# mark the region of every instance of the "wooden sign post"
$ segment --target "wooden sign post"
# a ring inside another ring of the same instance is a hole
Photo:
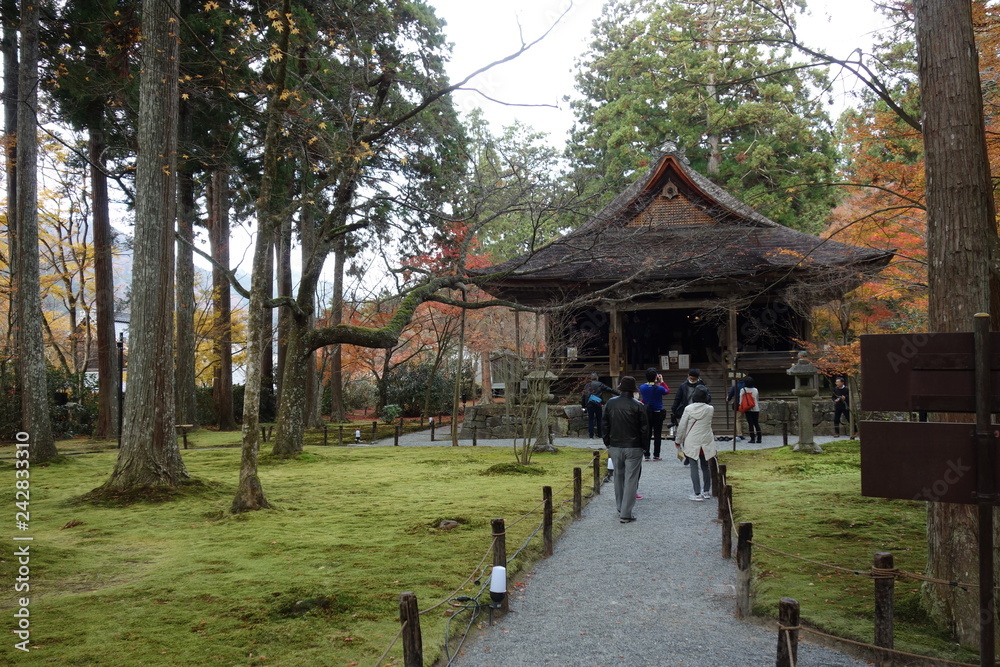
[[[1000,412],[1000,395],[993,395],[992,386],[1000,387],[1000,354],[1000,333],[989,331],[989,314],[976,314],[973,333],[886,334],[861,336],[861,370],[865,390],[861,408],[866,411],[921,412],[922,422],[860,422],[862,489],[863,496],[978,505],[979,527],[980,665],[993,667],[995,663],[994,627],[993,506],[998,505],[996,480],[1000,474],[996,453],[1000,427],[991,424],[993,413]],[[931,423],[924,421],[928,412],[975,412],[976,423]]]

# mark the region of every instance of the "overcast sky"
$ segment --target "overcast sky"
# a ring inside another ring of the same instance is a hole
[[[517,119],[539,130],[549,133],[554,144],[562,147],[574,119],[563,96],[573,96],[575,61],[587,49],[593,20],[600,15],[603,0],[574,0],[567,14],[547,38],[515,61],[505,64],[477,78],[472,85],[491,97],[510,104],[531,105],[506,107],[471,93],[457,95],[457,103],[463,112],[480,105],[496,129]],[[447,23],[445,30],[455,49],[449,71],[452,81],[460,80],[482,66],[513,53],[520,47],[521,41],[530,42],[541,36],[571,4],[567,0],[428,0]],[[882,22],[870,0],[808,0],[811,16],[799,20],[800,39],[807,44],[820,46],[833,55],[846,57],[855,47],[868,47],[872,30]],[[842,80],[835,91],[836,103],[830,114],[835,118],[849,101],[848,92],[855,82]]]

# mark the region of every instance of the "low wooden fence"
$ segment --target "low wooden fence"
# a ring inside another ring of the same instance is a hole
[[[488,582],[475,597],[456,595],[481,573],[487,560],[492,556],[492,565],[506,567],[525,550],[540,531],[542,542],[541,549],[543,557],[550,557],[554,552],[554,526],[556,522],[554,495],[552,486],[542,486],[542,502],[514,521],[511,526],[526,519],[538,510],[542,509],[542,517],[539,525],[513,554],[508,555],[506,542],[507,526],[504,518],[496,518],[491,521],[490,546],[470,576],[459,587],[443,600],[424,610],[419,610],[416,595],[410,591],[401,592],[399,596],[400,630],[373,667],[379,667],[386,659],[397,642],[401,642],[404,667],[423,667],[422,635],[420,625],[420,616],[451,602],[461,610],[470,610],[470,625],[483,609],[488,609],[492,621],[493,613],[500,614],[509,611],[509,594],[505,595],[502,601],[494,604],[483,603],[478,600],[488,588]],[[571,511],[566,515],[577,521],[582,515],[583,499],[583,468],[574,467],[572,481],[557,492],[572,488]],[[592,462],[592,496],[600,494],[603,471],[600,451],[594,451]],[[445,646],[447,657],[451,658],[448,648],[448,640],[451,633],[450,624],[446,627]]]
[[[718,518],[722,524],[721,549],[723,558],[732,558],[732,540],[736,536],[736,613],[739,618],[751,616],[752,552],[754,546],[782,556],[852,575],[868,577],[873,580],[874,596],[874,630],[872,643],[860,642],[827,634],[801,624],[799,602],[792,598],[782,598],[779,602],[778,635],[776,658],[776,667],[796,667],[797,663],[799,633],[803,632],[868,650],[877,667],[893,667],[899,659],[926,661],[919,664],[938,665],[953,665],[961,667],[980,667],[975,664],[954,661],[896,650],[894,646],[895,581],[901,577],[942,585],[957,586],[967,590],[978,590],[978,585],[937,579],[895,568],[893,554],[885,552],[875,553],[870,570],[859,570],[811,560],[753,541],[753,524],[747,521],[734,526],[732,506],[733,487],[727,483],[727,465],[712,465],[713,493],[718,501]]]

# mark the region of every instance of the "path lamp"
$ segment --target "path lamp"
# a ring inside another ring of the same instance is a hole
[[[507,587],[506,582],[506,567],[497,565],[493,567],[490,583],[490,596],[492,601],[488,606],[490,610],[490,623],[492,626],[493,620],[493,611],[501,608],[503,601],[506,596]]]
[[[795,379],[795,386],[791,393],[797,397],[799,428],[799,440],[792,450],[810,453],[822,453],[821,447],[814,442],[813,423],[813,399],[818,393],[818,380],[817,369],[806,357],[806,352],[800,351],[796,363],[785,371]]]

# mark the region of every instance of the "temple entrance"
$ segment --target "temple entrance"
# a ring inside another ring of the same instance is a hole
[[[661,370],[685,370],[690,367],[704,366],[710,363],[716,363],[721,359],[726,335],[726,324],[707,320],[700,309],[633,310],[622,314],[623,348],[625,355],[625,367],[632,373],[652,366]],[[672,352],[677,353],[677,360],[670,364],[670,369],[666,368],[663,360]]]

